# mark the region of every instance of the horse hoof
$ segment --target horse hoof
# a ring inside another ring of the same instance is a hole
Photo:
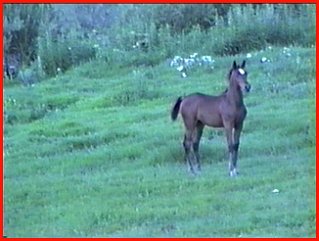
[[[196,176],[196,171],[195,173],[194,169],[190,169],[189,167],[188,171],[192,176]]]
[[[202,170],[201,171],[201,167],[197,166],[196,171],[197,174],[200,175]]]
[[[236,177],[238,173],[237,174],[236,170],[233,170],[229,172],[229,176],[232,177]]]

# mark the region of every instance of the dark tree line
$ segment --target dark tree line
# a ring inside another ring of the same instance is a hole
[[[243,4],[162,4],[147,5],[121,4],[116,5],[108,4],[4,4],[4,28],[5,58],[4,62],[8,71],[17,72],[18,68],[23,66],[38,69],[48,75],[55,75],[59,69],[63,71],[76,64],[101,56],[107,61],[115,58],[114,50],[136,53],[138,47],[144,52],[137,56],[145,58],[145,53],[151,53],[154,58],[160,59],[170,56],[173,50],[182,45],[186,48],[193,49],[186,43],[177,45],[184,39],[198,38],[198,42],[206,42],[205,38],[209,37],[208,41],[214,42],[212,51],[216,54],[233,54],[250,48],[258,48],[263,46],[265,41],[277,44],[295,41],[290,44],[299,44],[304,45],[313,42],[315,6],[300,4],[292,4],[288,5],[280,4],[255,4],[251,5]],[[257,32],[255,38],[249,42],[244,39],[233,39],[228,36],[216,38],[217,33],[228,33],[226,28],[235,28],[235,31],[245,34],[255,27]],[[300,22],[299,26],[287,26],[288,35],[282,35],[283,28],[278,25],[295,25]],[[310,31],[310,34],[306,35],[300,31]],[[268,31],[262,24],[269,25]],[[220,30],[215,30],[222,27],[226,31]]]

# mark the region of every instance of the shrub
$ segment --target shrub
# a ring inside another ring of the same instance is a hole
[[[12,4],[5,7],[5,30],[4,37],[6,54],[21,54],[24,66],[29,66],[35,61],[40,61],[38,72],[43,72],[48,76],[53,76],[83,62],[96,58],[111,65],[122,66],[129,66],[154,65],[175,55],[184,55],[196,52],[202,55],[232,55],[264,48],[267,44],[276,45],[285,45],[310,46],[316,44],[316,13],[314,4],[243,4],[219,5],[209,4],[197,5],[193,4],[133,5],[36,5],[21,6]]]
[[[198,23],[191,26],[184,24],[188,27],[184,31],[174,32],[175,27],[170,24],[158,24],[156,18],[157,14],[151,15],[147,15],[147,11],[140,17],[136,17],[132,12],[137,12],[144,8],[135,8],[130,12],[135,19],[134,23],[127,21],[118,26],[119,30],[113,29],[116,33],[116,38],[111,39],[111,45],[125,56],[121,59],[117,56],[116,63],[122,62],[126,65],[139,65],[147,63],[156,63],[161,60],[178,55],[186,55],[195,52],[208,55],[232,55],[265,48],[268,44],[275,45],[294,45],[309,46],[315,43],[315,9],[314,5],[289,5],[271,4],[253,5],[251,4],[239,5],[233,4],[222,16],[216,12],[212,22],[211,28],[204,28]],[[147,51],[135,52],[131,50],[136,40],[137,35],[147,37],[150,47]],[[166,8],[156,7],[153,11],[161,11]],[[149,17],[149,21],[145,22],[145,15]],[[176,8],[176,12],[182,9]]]
[[[59,73],[65,71],[71,67],[87,61],[93,58],[95,58],[96,52],[95,48],[89,44],[84,42],[78,42],[74,39],[66,40],[55,40],[48,34],[45,36],[39,38],[39,57],[40,57],[43,70],[48,76],[53,76]]]

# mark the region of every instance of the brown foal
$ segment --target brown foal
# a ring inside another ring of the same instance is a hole
[[[183,98],[179,96],[172,110],[171,115],[172,120],[176,120],[179,112],[181,113],[185,128],[185,132],[183,144],[185,152],[185,159],[188,163],[190,171],[195,174],[193,159],[196,159],[197,166],[197,170],[200,171],[199,145],[203,130],[205,125],[212,127],[225,129],[228,146],[229,156],[229,176],[237,176],[237,169],[236,171],[240,136],[247,111],[243,99],[243,93],[250,91],[250,85],[247,81],[247,73],[244,69],[246,64],[244,60],[240,66],[234,61],[228,77],[229,83],[228,89],[222,94],[218,96],[214,96],[197,93],[189,95]]]

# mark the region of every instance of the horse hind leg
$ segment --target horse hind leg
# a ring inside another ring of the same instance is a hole
[[[185,160],[188,164],[189,170],[192,174],[195,174],[195,172],[193,164],[193,159],[192,142],[192,133],[190,131],[186,131],[184,138],[183,145],[185,152]]]
[[[199,148],[200,140],[202,136],[204,125],[200,122],[199,121],[196,127],[196,131],[194,136],[193,147],[194,152],[196,160],[197,168],[197,169],[200,173],[201,169],[200,158],[199,152]]]

